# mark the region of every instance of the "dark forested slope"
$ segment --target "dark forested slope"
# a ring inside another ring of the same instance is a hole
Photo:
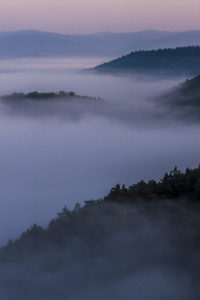
[[[185,172],[181,172],[176,167],[168,173],[166,173],[160,181],[151,180],[147,182],[142,180],[139,182],[128,187],[124,185],[116,184],[116,186],[112,188],[108,195],[104,197],[104,199],[86,201],[84,206],[82,207],[77,203],[73,211],[70,211],[65,207],[62,212],[58,214],[57,218],[51,221],[47,230],[45,230],[35,225],[21,236],[15,243],[10,243],[5,247],[1,249],[1,254],[14,247],[26,245],[26,240],[30,243],[33,236],[33,245],[37,240],[41,241],[41,237],[54,243],[63,243],[65,239],[72,235],[83,235],[82,227],[79,232],[78,227],[74,232],[74,229],[79,222],[78,219],[84,218],[87,223],[87,213],[94,210],[97,214],[102,212],[102,209],[105,205],[105,211],[111,203],[110,209],[112,210],[112,205],[118,204],[122,207],[127,205],[129,206],[136,207],[142,205],[154,204],[159,206],[168,203],[180,203],[184,200],[193,205],[197,205],[200,204],[200,167],[193,169],[187,168]],[[90,228],[90,230],[95,230],[95,228]],[[31,252],[33,250],[31,246],[30,248]]]
[[[153,180],[146,182],[142,181],[129,187],[121,186],[117,184],[104,199],[93,201],[86,201],[82,208],[78,203],[73,210],[69,211],[66,207],[51,221],[46,229],[35,225],[22,234],[18,240],[10,242],[0,250],[0,287],[2,299],[13,300],[57,299],[84,300],[102,299],[109,300],[133,299],[140,300],[163,300],[172,298],[174,300],[198,300],[199,295],[200,257],[200,244],[199,240],[200,226],[200,167],[193,169],[188,169],[183,173],[176,169],[167,174],[158,182]]]
[[[100,299],[111,300],[129,299],[144,300],[163,300],[171,298],[175,300],[198,300],[199,295],[200,257],[200,244],[199,240],[200,226],[200,167],[193,169],[188,169],[183,173],[175,169],[167,174],[158,182],[152,180],[148,182],[141,181],[129,187],[121,186],[117,184],[104,199],[95,201],[86,201],[82,208],[78,203],[72,212],[65,208],[51,221],[46,229],[35,225],[22,234],[18,240],[10,242],[0,250],[0,287],[2,299],[13,300],[57,299],[84,300]]]
[[[179,85],[172,90],[162,95],[162,98],[166,100],[166,102],[174,106],[191,107],[198,109],[200,108],[200,75],[188,80],[188,79],[183,83]]]
[[[110,62],[100,65],[94,68],[95,71],[102,72],[108,72],[117,73],[122,72],[137,73],[141,73],[159,75],[196,75],[200,73],[200,46],[190,46],[188,47],[181,47],[173,49],[163,49],[147,51],[140,51],[132,52],[126,56],[123,56]]]
[[[200,119],[200,76],[197,76],[193,78],[182,83],[165,93],[159,96],[156,100],[157,104],[161,106],[165,109],[166,108],[170,110],[170,113],[171,117],[178,119],[180,118],[194,122],[195,121],[199,121]]]

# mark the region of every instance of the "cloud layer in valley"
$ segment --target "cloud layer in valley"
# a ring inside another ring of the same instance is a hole
[[[176,165],[182,169],[188,166],[192,167],[198,165],[200,148],[198,123],[186,123],[172,118],[171,113],[164,113],[149,99],[180,82],[182,78],[175,80],[164,80],[160,81],[108,76],[96,76],[75,71],[71,67],[73,63],[68,67],[68,60],[37,61],[20,60],[13,62],[12,67],[5,63],[4,68],[0,74],[2,85],[0,95],[16,92],[74,90],[77,94],[105,98],[102,108],[77,106],[67,104],[64,108],[48,104],[38,103],[35,113],[28,108],[22,114],[15,110],[13,112],[5,110],[6,105],[1,106],[0,133],[1,144],[0,153],[1,164],[0,173],[1,180],[0,185],[1,212],[0,241],[1,245],[9,238],[15,237],[27,227],[36,222],[43,225],[47,224],[50,218],[66,204],[71,209],[75,203],[104,196],[112,186],[119,182],[129,185],[140,179],[160,178],[166,170],[172,169]],[[81,66],[92,66],[87,60],[82,60]],[[45,114],[45,117],[40,115],[37,109]],[[92,60],[92,65],[97,64]]]

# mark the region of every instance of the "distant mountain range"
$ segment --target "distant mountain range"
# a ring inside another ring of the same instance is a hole
[[[160,76],[162,75],[166,76],[177,75],[192,76],[200,74],[200,46],[189,46],[187,47],[179,47],[174,49],[170,48],[166,49],[151,50],[131,52],[131,53],[127,55],[95,67],[94,70],[98,72],[111,73],[130,73],[139,74],[156,75]]]
[[[89,56],[106,56],[113,57],[123,55],[132,51],[144,49],[145,50],[156,49],[160,48],[177,47],[192,45],[200,45],[200,30],[193,30],[182,32],[172,32],[149,30],[130,33],[116,33],[108,32],[85,35],[67,35],[55,33],[32,30],[21,30],[23,31],[7,32],[0,32],[0,59],[24,57],[66,57]]]

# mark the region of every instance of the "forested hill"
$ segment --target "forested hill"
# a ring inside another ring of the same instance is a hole
[[[0,99],[9,102],[15,102],[32,100],[36,101],[48,100],[56,100],[57,102],[60,100],[71,100],[75,99],[88,100],[103,100],[99,98],[97,98],[86,96],[81,96],[72,91],[69,92],[61,91],[57,93],[55,92],[39,92],[35,91],[26,94],[22,93],[14,93],[10,95],[5,95],[0,97]]]
[[[146,183],[142,181],[129,187],[121,186],[117,184],[104,199],[87,201],[82,208],[78,203],[72,211],[65,208],[51,221],[46,229],[38,225],[34,225],[20,236],[18,240],[8,242],[7,246],[0,249],[0,287],[2,299],[11,300],[33,300],[38,299],[47,300],[64,299],[77,300],[102,300],[119,300],[123,299],[160,300],[173,298],[173,300],[199,300],[199,262],[200,244],[199,240],[200,224],[200,167],[193,169],[188,169],[183,173],[175,169],[167,174],[158,182],[152,180]]]
[[[28,117],[55,117],[68,119],[72,120],[79,118],[85,114],[95,111],[104,104],[103,99],[94,97],[77,95],[75,92],[67,92],[63,91],[57,92],[39,92],[35,91],[26,94],[22,93],[14,93],[10,95],[1,96],[0,101],[1,107],[6,113],[11,114]]]
[[[57,245],[65,247],[70,239],[75,237],[80,238],[87,243],[98,243],[108,235],[104,232],[106,224],[98,218],[112,219],[116,212],[116,217],[119,218],[120,210],[125,213],[126,209],[142,207],[144,208],[153,205],[156,211],[162,205],[166,206],[170,203],[180,204],[181,210],[184,208],[184,201],[196,206],[200,201],[200,167],[193,169],[187,168],[184,174],[175,167],[171,172],[165,174],[163,178],[158,182],[151,180],[147,182],[141,181],[128,187],[124,185],[120,186],[119,184],[112,188],[108,195],[103,199],[86,201],[83,207],[76,203],[74,210],[70,211],[65,207],[62,212],[58,213],[57,218],[53,219],[46,230],[39,226],[35,225],[22,234],[20,238],[14,242],[10,242],[0,250],[0,261],[16,259],[24,255],[28,255],[43,251],[48,247]],[[120,206],[116,210],[116,205]]]
[[[173,49],[163,49],[147,51],[140,51],[132,52],[126,56],[122,56],[122,57],[95,67],[94,70],[99,72],[103,72],[118,73],[123,72],[138,73],[164,75],[196,75],[200,74],[200,46],[190,46],[188,47],[181,47]]]
[[[160,99],[164,100],[166,104],[171,106],[174,108],[182,108],[186,110],[187,109],[193,109],[196,115],[200,116],[200,110],[199,112],[200,104],[200,75],[188,80],[188,79],[183,83],[179,85],[170,91],[162,95],[161,95]]]

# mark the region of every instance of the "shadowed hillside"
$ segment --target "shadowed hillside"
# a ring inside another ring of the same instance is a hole
[[[186,81],[167,93],[163,95],[163,97],[169,104],[174,106],[191,107],[198,109],[200,105],[200,75],[189,80],[187,79]]]
[[[197,76],[189,80],[187,79],[184,83],[180,84],[174,88],[167,92],[161,95],[156,99],[157,103],[163,107],[167,108],[171,111],[171,115],[173,115],[175,119],[176,118],[181,118],[185,120],[195,121],[195,120],[199,121],[200,119],[200,76]]]
[[[200,245],[199,241],[200,219],[200,167],[193,169],[188,169],[183,173],[176,168],[168,174],[167,172],[159,182],[152,180],[148,182],[141,181],[129,187],[121,186],[117,184],[104,199],[87,201],[82,208],[78,203],[73,210],[69,211],[66,207],[51,221],[46,229],[35,225],[22,234],[18,240],[10,242],[0,250],[1,269],[0,274],[1,279],[0,286],[2,294],[6,300],[22,299],[57,299],[61,300],[68,299],[107,299],[137,299],[161,300],[168,299],[173,293],[173,300],[184,300],[188,299],[197,300],[199,296],[199,281]]]
[[[98,66],[93,69],[98,72],[119,73],[131,73],[138,74],[155,75],[159,76],[163,75],[167,76],[172,75],[196,75],[200,73],[200,46],[190,46],[188,47],[182,47],[174,49],[163,49],[147,51],[140,51],[132,52],[126,56],[122,56],[122,57],[107,63]]]

